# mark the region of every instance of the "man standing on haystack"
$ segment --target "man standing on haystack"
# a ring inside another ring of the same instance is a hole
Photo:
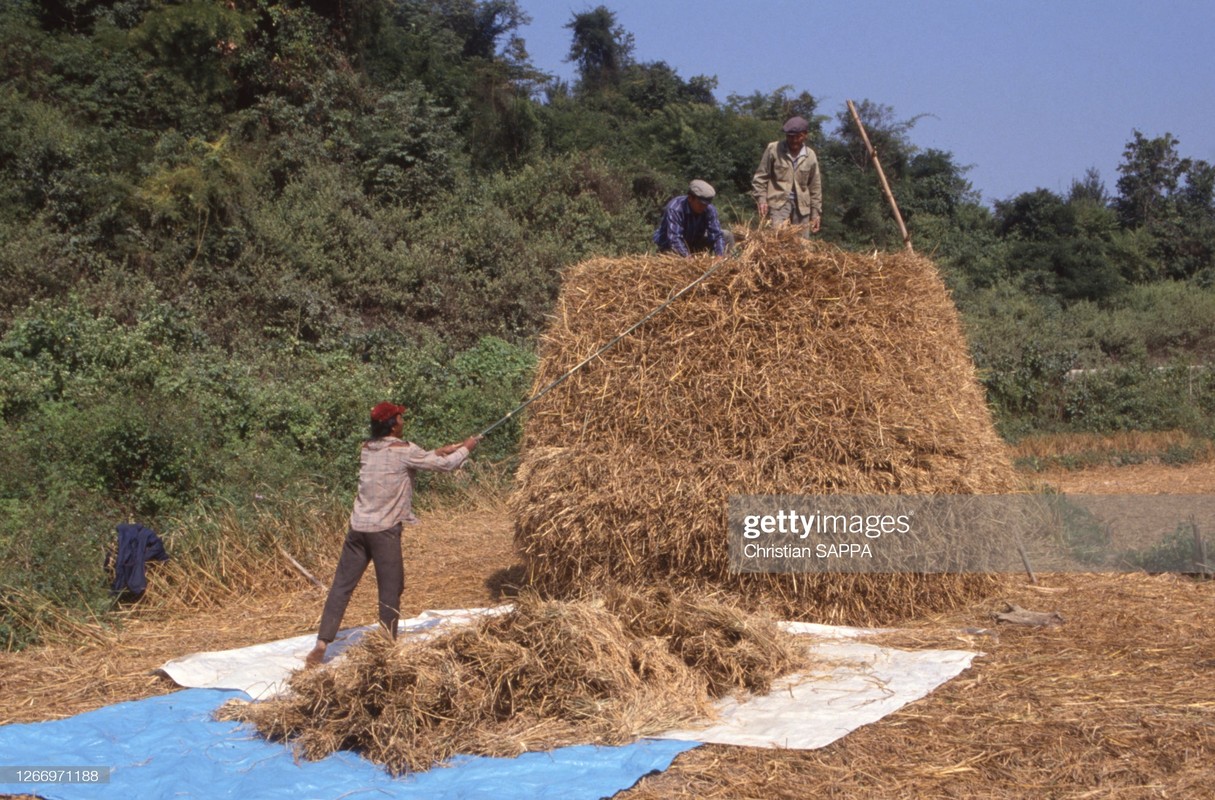
[[[324,607],[316,645],[304,661],[308,668],[322,663],[328,645],[335,638],[348,603],[369,562],[374,563],[378,590],[380,623],[389,637],[396,638],[404,576],[401,542],[402,525],[418,523],[412,511],[412,497],[417,470],[452,471],[461,466],[480,440],[477,436],[430,451],[399,438],[404,426],[405,407],[382,401],[370,411],[371,438],[362,445],[358,491],[333,582]]]
[[[660,253],[674,253],[684,257],[700,252],[709,252],[722,257],[734,243],[733,235],[722,230],[716,210],[712,203],[716,190],[704,180],[692,180],[686,194],[675,197],[665,206],[662,219],[652,238]]]
[[[784,141],[771,142],[766,148],[753,178],[752,188],[761,220],[769,215],[773,226],[788,224],[805,226],[807,233],[817,233],[821,226],[822,198],[821,176],[816,154],[806,143],[809,129],[808,121],[799,116],[794,116],[783,125]]]

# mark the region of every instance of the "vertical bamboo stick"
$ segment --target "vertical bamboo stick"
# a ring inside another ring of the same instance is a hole
[[[847,105],[853,120],[860,134],[869,156],[876,169],[882,189],[889,203],[902,236],[905,247],[910,252],[914,253],[909,234],[900,211],[889,185],[877,153],[871,144],[853,101],[847,99]]]
[[[1209,577],[1212,571],[1208,561],[1208,556],[1205,541],[1201,534],[1195,517],[1191,514],[1190,523],[1193,539],[1193,556],[1195,564],[1195,570],[1201,579],[1205,579]]]

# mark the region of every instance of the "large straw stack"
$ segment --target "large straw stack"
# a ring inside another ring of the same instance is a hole
[[[956,605],[992,588],[994,579],[977,575],[730,575],[727,569],[726,506],[730,494],[998,494],[1014,489],[1015,480],[1005,446],[995,433],[951,299],[930,259],[902,252],[856,254],[780,232],[750,236],[738,256],[701,284],[531,406],[515,495],[516,535],[532,584],[555,596],[577,596],[612,584],[726,588],[744,602],[798,618],[876,624]],[[587,261],[567,273],[551,326],[543,338],[536,387],[545,386],[711,267],[708,258],[636,257]]]

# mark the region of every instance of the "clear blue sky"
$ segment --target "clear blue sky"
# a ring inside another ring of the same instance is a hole
[[[1170,132],[1180,140],[1180,155],[1215,162],[1215,0],[954,0],[819,2],[803,0],[604,0],[622,26],[634,35],[637,61],[667,61],[684,79],[700,73],[718,77],[717,97],[772,91],[787,83],[820,99],[820,112],[834,116],[847,99],[866,99],[892,107],[900,120],[926,113],[910,134],[915,145],[951,151],[959,164],[973,167],[966,175],[988,203],[1041,187],[1063,193],[1092,166],[1099,170],[1109,192],[1114,193],[1123,150],[1136,128],[1152,138]],[[572,79],[573,66],[564,62],[571,39],[564,27],[574,13],[593,9],[599,2],[519,0],[534,21],[522,31],[534,64],[544,71]]]

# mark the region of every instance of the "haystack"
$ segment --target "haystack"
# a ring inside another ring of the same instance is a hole
[[[589,602],[553,602],[525,592],[512,611],[428,642],[396,644],[374,635],[330,667],[295,673],[287,696],[258,703],[231,702],[220,708],[218,718],[251,722],[268,738],[290,740],[307,759],[322,758],[339,749],[356,750],[395,773],[425,770],[458,753],[506,756],[573,743],[618,744],[711,717],[711,700],[728,695],[767,691],[775,678],[805,663],[801,646],[769,618],[749,615],[714,600],[681,597],[660,590],[641,593],[608,592],[605,597]]]
[[[790,231],[749,236],[738,257],[531,406],[513,501],[517,540],[532,584],[551,596],[568,597],[597,592],[612,584],[726,591],[738,602],[798,619],[873,624],[949,608],[992,590],[996,579],[986,575],[908,574],[868,575],[731,575],[728,568],[727,503],[730,494],[1002,494],[1017,486],[1005,445],[996,433],[951,299],[931,260],[905,252],[857,254],[799,238]],[[542,339],[536,387],[543,387],[705,272],[711,260],[645,256],[587,261],[567,272],[550,327]]]

